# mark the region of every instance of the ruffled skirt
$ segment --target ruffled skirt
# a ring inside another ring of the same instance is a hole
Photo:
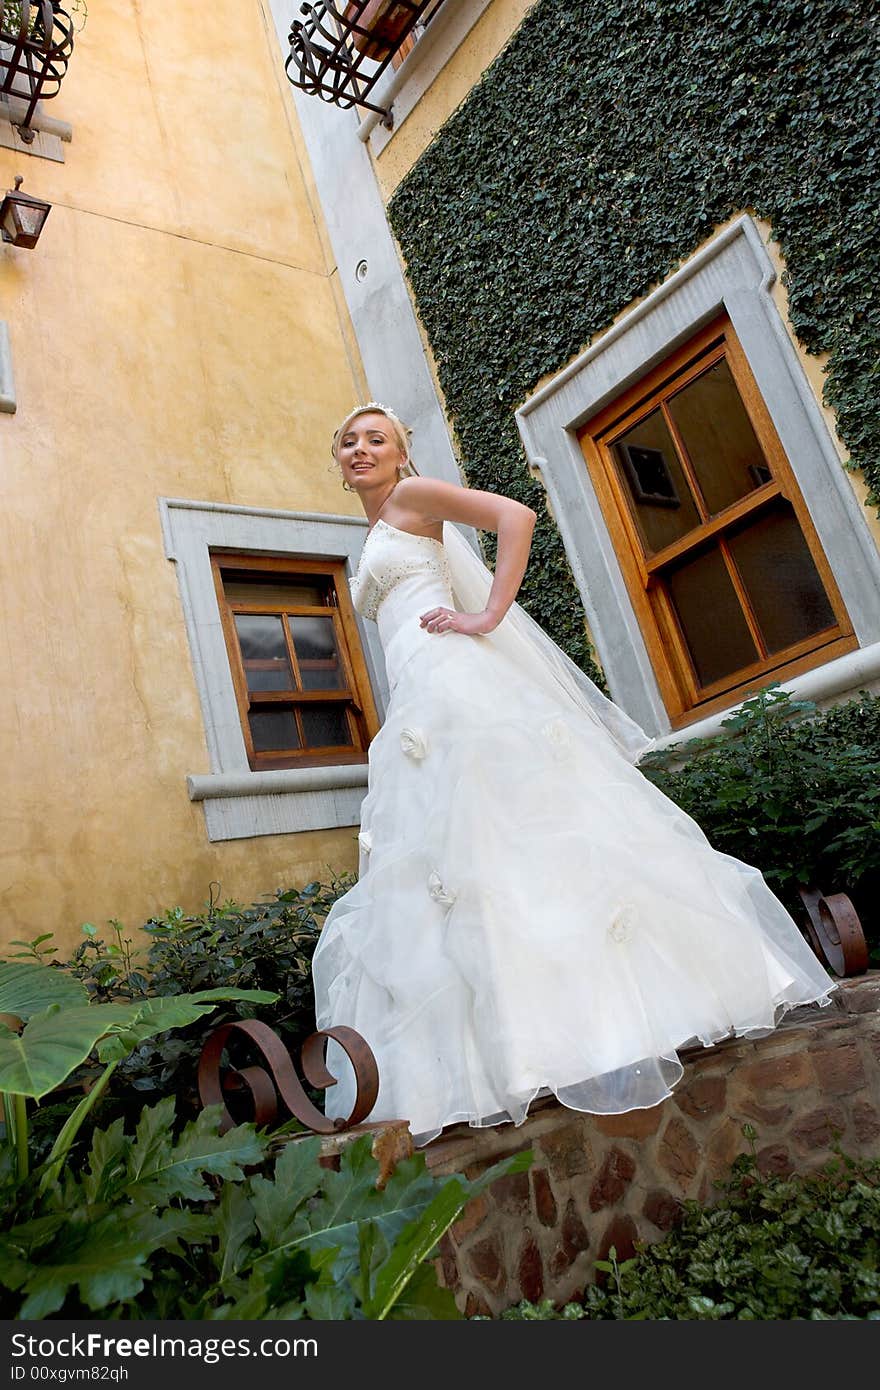
[[[534,1097],[551,1093],[572,1109],[607,1115],[658,1104],[683,1074],[678,1050],[735,1035],[759,1035],[773,1028],[787,1009],[809,1002],[827,1004],[834,985],[757,869],[712,849],[699,827],[626,760],[603,731],[524,681],[506,658],[480,637],[420,634],[394,675],[396,681],[385,724],[370,748],[369,792],[362,806],[360,881],[330,911],[313,965],[318,1027],[347,1024],[363,1035],[377,1058],[381,1090],[370,1119],[405,1119],[420,1144],[457,1121],[479,1126],[522,1122]],[[327,1113],[347,1116],[352,1106],[352,1082],[341,1053],[332,1044],[328,1062],[340,1081],[327,1094]]]

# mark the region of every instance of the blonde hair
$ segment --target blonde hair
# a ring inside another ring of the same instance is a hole
[[[418,475],[412,459],[410,444],[412,429],[403,423],[392,409],[377,402],[368,402],[353,409],[334,431],[331,444],[331,451],[334,461],[338,463],[338,449],[339,441],[354,420],[365,414],[378,413],[387,419],[398,447],[404,456],[407,474]]]

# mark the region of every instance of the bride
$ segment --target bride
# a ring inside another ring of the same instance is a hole
[[[527,563],[536,514],[515,500],[418,476],[410,459],[408,430],[390,409],[370,402],[349,414],[333,436],[333,450],[346,488],[357,492],[370,524],[351,592],[359,614],[378,623],[391,693],[386,719],[370,750],[368,792],[362,807],[359,880],[327,916],[312,963],[318,1028],[347,1024],[367,1039],[377,1059],[381,1089],[370,1119],[405,1119],[421,1145],[455,1122],[481,1126],[523,1121],[534,1097],[551,1093],[572,1109],[605,1114],[658,1105],[683,1074],[678,1049],[771,1030],[786,1010],[808,1002],[827,1004],[834,986],[758,870],[712,849],[699,827],[633,766],[651,742],[514,603]],[[352,1107],[352,1075],[332,1042],[329,1069],[341,1079],[327,1095],[327,1113],[346,1116]],[[497,561],[493,578],[452,523],[498,532]]]

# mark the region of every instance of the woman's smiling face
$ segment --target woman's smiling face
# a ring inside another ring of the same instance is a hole
[[[346,428],[337,442],[336,454],[344,479],[354,489],[358,491],[387,486],[396,482],[400,465],[406,460],[389,419],[380,413],[372,411],[355,417]]]

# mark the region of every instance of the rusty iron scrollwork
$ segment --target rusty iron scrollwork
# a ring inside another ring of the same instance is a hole
[[[845,893],[824,894],[814,887],[800,887],[798,891],[806,912],[806,920],[800,929],[822,964],[828,966],[840,977],[849,977],[865,973],[869,964],[868,948],[860,920],[851,899]]]
[[[304,18],[292,21],[289,37],[290,53],[284,65],[288,79],[298,89],[345,109],[357,106],[377,113],[390,122],[390,112],[369,98],[390,63],[418,24],[426,26],[438,11],[444,0],[312,0],[299,6]]]
[[[6,3],[0,18],[0,94],[24,103],[24,114],[12,116],[27,144],[35,138],[31,125],[38,102],[58,95],[74,46],[74,25],[71,17],[56,0],[20,0],[20,3]]]
[[[347,1119],[326,1117],[310,1100],[297,1076],[291,1056],[278,1034],[266,1024],[256,1020],[241,1020],[222,1025],[209,1036],[202,1050],[198,1071],[198,1087],[202,1106],[217,1104],[223,1105],[220,1127],[221,1134],[238,1122],[227,1108],[227,1096],[249,1092],[253,1121],[258,1125],[272,1124],[277,1118],[279,1097],[290,1114],[316,1133],[331,1134],[349,1129],[365,1120],[375,1104],[379,1087],[378,1071],[374,1055],[363,1037],[352,1028],[340,1026],[316,1032],[307,1039],[301,1049],[302,1074],[313,1087],[326,1090],[337,1082],[324,1061],[326,1039],[333,1039],[345,1052],[354,1070],[356,1089],[354,1105]],[[262,1056],[265,1066],[256,1065],[223,1070],[222,1059],[228,1040],[234,1036],[246,1038]]]

